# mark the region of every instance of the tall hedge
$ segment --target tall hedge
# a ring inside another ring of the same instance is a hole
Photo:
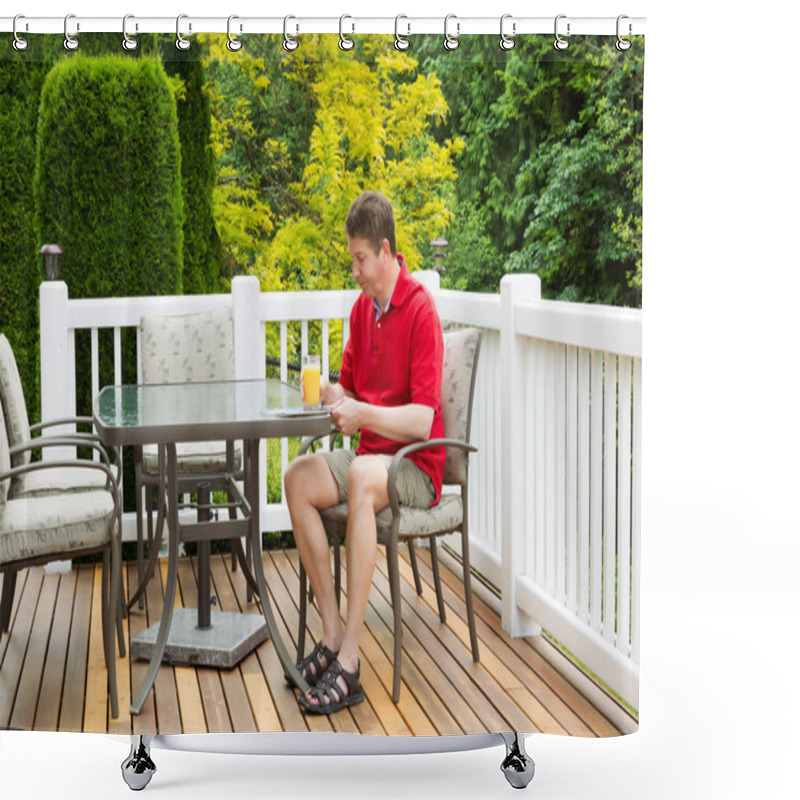
[[[6,335],[13,349],[25,388],[29,414],[38,419],[39,399],[38,332],[38,289],[41,273],[34,220],[33,176],[35,172],[36,132],[40,90],[50,67],[49,63],[0,58],[0,331]]]
[[[39,241],[59,243],[63,247],[62,278],[68,285],[71,297],[133,296],[178,293],[182,290],[182,198],[180,176],[180,152],[175,101],[162,65],[153,59],[95,58],[78,57],[58,62],[47,77],[42,90],[39,120],[37,166],[35,184]]]
[[[181,80],[183,85],[177,96],[178,127],[181,151],[181,166],[184,210],[183,291],[188,294],[219,292],[219,279],[221,248],[213,217],[213,188],[215,181],[215,158],[210,146],[211,126],[210,102],[206,89],[206,76],[203,62],[191,51],[178,51],[170,41],[174,54],[170,55],[177,60],[163,61],[167,74]]]

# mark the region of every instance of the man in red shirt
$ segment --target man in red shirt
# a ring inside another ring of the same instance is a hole
[[[350,314],[350,335],[345,347],[339,384],[322,383],[321,401],[332,407],[331,416],[336,427],[347,437],[361,431],[357,451],[340,450],[303,456],[293,461],[285,475],[285,492],[298,550],[315,594],[323,625],[322,639],[298,668],[312,688],[299,702],[304,711],[327,714],[363,700],[358,653],[377,552],[375,513],[388,505],[388,468],[392,455],[409,442],[443,436],[441,393],[443,346],[441,325],[432,296],[410,275],[403,256],[396,253],[393,209],[387,198],[376,192],[365,192],[352,203],[345,224],[353,276],[362,290]],[[439,501],[446,450],[439,447],[422,450],[403,460],[398,479],[401,504],[427,508]],[[341,624],[330,567],[329,545],[318,510],[347,501],[349,510],[346,539],[347,591],[347,617],[345,627]]]

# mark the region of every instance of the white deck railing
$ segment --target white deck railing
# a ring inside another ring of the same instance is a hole
[[[501,590],[503,628],[513,636],[536,634],[542,627],[633,706],[638,706],[640,489],[641,481],[641,311],[541,300],[538,277],[526,275],[504,277],[499,295],[467,293],[440,289],[436,273],[416,273],[433,292],[443,323],[478,326],[484,329],[474,403],[472,437],[480,452],[472,457],[470,476],[470,538],[473,566]],[[255,277],[234,278],[231,295],[69,300],[64,282],[45,282],[40,287],[42,419],[75,414],[75,332],[91,330],[93,394],[104,384],[122,382],[122,329],[137,327],[142,313],[182,314],[226,304],[233,306],[236,378],[251,378],[265,375],[265,325],[280,326],[281,377],[286,380],[289,327],[299,323],[303,353],[307,348],[309,323],[320,323],[323,371],[330,365],[329,325],[340,321],[347,339],[347,319],[357,291],[260,293]],[[262,480],[262,531],[278,531],[291,527],[285,503],[266,503],[266,480]],[[101,330],[114,331],[114,375],[99,375],[98,342]],[[124,513],[124,538],[135,539],[133,511]],[[282,443],[281,474],[288,464],[288,448]]]

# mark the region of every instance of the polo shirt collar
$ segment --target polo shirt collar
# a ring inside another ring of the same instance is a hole
[[[396,307],[401,305],[405,299],[411,286],[412,279],[403,255],[398,253],[396,257],[400,267],[400,271],[396,282],[389,300],[384,309],[380,308],[377,300],[373,297],[373,306],[376,312],[376,320],[392,306]]]

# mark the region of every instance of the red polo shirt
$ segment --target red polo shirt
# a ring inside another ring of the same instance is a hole
[[[350,334],[344,350],[339,383],[359,400],[374,405],[394,407],[411,403],[425,405],[435,409],[430,438],[443,437],[441,397],[443,350],[442,329],[433,298],[421,283],[411,276],[402,255],[397,254],[400,272],[392,294],[389,306],[378,318],[372,300],[362,293],[356,301],[350,315]],[[431,477],[435,493],[434,505],[438,502],[441,490],[446,448],[436,446],[413,453],[408,457]],[[405,444],[381,436],[368,428],[362,428],[357,453],[362,454],[394,454]]]

